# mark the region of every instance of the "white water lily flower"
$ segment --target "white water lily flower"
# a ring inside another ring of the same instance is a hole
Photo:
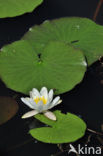
[[[48,110],[61,103],[63,101],[59,99],[61,98],[58,95],[53,101],[53,95],[54,93],[52,88],[49,92],[49,94],[47,89],[46,87],[42,87],[40,92],[35,88],[32,89],[32,91],[30,91],[30,99],[29,97],[23,98],[23,97],[21,98],[22,102],[28,106],[32,109],[34,110],[28,112],[21,117],[23,118],[27,118],[35,115],[39,113],[43,113],[46,117],[52,120],[56,120],[56,117],[52,112],[48,111]]]

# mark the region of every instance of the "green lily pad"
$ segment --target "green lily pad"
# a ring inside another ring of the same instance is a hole
[[[0,97],[0,125],[8,121],[9,120],[16,114],[18,110],[18,106],[17,102],[13,99],[9,97],[7,97],[3,96],[5,97]]]
[[[41,114],[35,116],[37,119],[49,126],[50,127],[46,127],[36,128],[29,131],[29,132],[32,136],[33,137],[38,140],[47,143],[55,143],[53,144],[62,143],[68,143],[73,142],[79,139],[84,136],[86,128],[86,125],[84,121],[75,115],[70,113],[64,114],[63,114],[59,111],[55,111],[54,114],[56,115],[57,119],[57,121],[54,121],[50,120],[43,115]]]
[[[18,16],[27,12],[31,12],[32,11],[39,5],[44,1],[42,0],[0,0],[0,18],[9,17]]]
[[[45,86],[49,89],[53,88],[56,89],[56,94],[62,93],[70,90],[82,80],[85,72],[86,70],[86,64],[84,56],[80,50],[74,48],[70,45],[60,42],[52,42],[47,45],[44,49],[43,52],[38,55],[34,49],[32,48],[35,48],[26,41],[21,40],[13,43],[2,48],[2,50],[0,54],[0,76],[7,86],[8,87],[14,90],[24,93],[28,94],[30,90],[34,87],[38,89],[41,89],[41,87]]]
[[[101,57],[99,56],[103,56],[103,26],[101,26],[95,23],[91,20],[86,18],[73,17],[71,18],[63,18],[45,22],[39,26],[35,26],[29,29],[29,31],[24,35],[23,39],[28,40],[28,41],[35,49],[37,53],[41,53],[42,52],[44,47],[51,41],[62,41],[66,43],[72,44],[74,47],[79,48],[83,51],[85,56],[86,56],[88,63],[88,65],[90,65],[96,61]]]

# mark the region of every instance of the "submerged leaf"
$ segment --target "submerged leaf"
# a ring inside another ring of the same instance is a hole
[[[9,97],[7,97],[3,96],[5,97],[0,97],[0,125],[8,121],[9,120],[16,114],[18,110],[18,106],[17,102],[13,99]]]
[[[26,41],[21,40],[13,43],[2,48],[2,50],[0,54],[0,75],[2,79],[6,84],[8,87],[17,91],[22,92],[28,94],[30,90],[34,87],[38,89],[40,89],[44,86],[45,86],[49,89],[54,88],[52,89],[56,89],[56,94],[62,93],[66,92],[70,90],[82,80],[85,72],[86,70],[86,62],[84,57],[81,51],[78,49],[73,48],[73,46],[60,42],[51,42],[43,49],[42,53],[38,54],[36,52],[34,49],[33,45],[31,45]]]
[[[51,127],[46,127],[36,128],[29,131],[32,136],[38,140],[47,143],[68,143],[73,142],[84,136],[83,135],[85,134],[86,126],[85,122],[77,116],[73,114],[69,113],[65,114],[63,114],[59,111],[55,111],[54,114],[56,115],[57,119],[57,121],[52,121],[46,118],[44,115],[40,114],[36,115],[35,117],[42,122],[50,126]]]

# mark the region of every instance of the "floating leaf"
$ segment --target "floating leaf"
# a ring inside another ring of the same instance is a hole
[[[103,56],[103,26],[98,25],[89,19],[85,18],[73,17],[74,18],[63,18],[55,20],[45,22],[39,26],[34,26],[34,27],[29,29],[29,33],[28,31],[24,36],[23,39],[28,40],[28,41],[35,49],[37,53],[41,53],[42,52],[44,47],[51,41],[62,41],[66,43],[72,44],[73,46],[81,49],[84,53],[87,59],[89,65],[90,65],[94,62],[99,59],[100,56]]]
[[[63,114],[59,111],[55,111],[54,114],[56,115],[57,119],[57,121],[54,121],[50,120],[43,115],[41,114],[36,115],[35,117],[39,120],[47,125],[49,125],[49,127],[46,127],[36,128],[29,131],[32,136],[38,140],[47,143],[68,143],[73,142],[77,140],[82,137],[85,133],[86,127],[86,125],[83,120],[78,117],[75,115],[70,113],[64,114]]]
[[[2,79],[6,84],[9,88],[28,94],[30,90],[34,87],[38,89],[43,88],[41,87],[45,86],[49,89],[53,88],[56,89],[56,94],[62,93],[70,90],[77,84],[81,81],[84,75],[86,68],[86,63],[83,55],[81,51],[77,49],[75,49],[71,46],[61,42],[52,42],[47,45],[41,54],[38,55],[31,45],[26,41],[20,40],[22,41],[15,42],[2,48],[2,52],[0,54],[0,75]]]
[[[16,113],[18,110],[18,106],[17,102],[13,99],[9,97],[7,97],[3,96],[5,97],[0,97],[0,125],[6,122],[12,118]]]
[[[44,1],[42,0],[0,0],[0,18],[9,17],[17,16],[23,14],[27,12],[31,12],[32,11],[39,5]]]

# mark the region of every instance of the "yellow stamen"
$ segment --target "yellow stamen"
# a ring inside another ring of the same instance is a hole
[[[40,97],[36,97],[34,100],[36,104],[40,101],[44,102],[42,103],[45,104],[47,103],[47,99],[44,98],[44,96]]]
[[[34,100],[36,104],[40,101],[39,97],[36,97]]]
[[[40,99],[43,103],[44,104],[48,103],[47,102],[47,99],[43,98],[45,97],[44,96],[40,97]]]

